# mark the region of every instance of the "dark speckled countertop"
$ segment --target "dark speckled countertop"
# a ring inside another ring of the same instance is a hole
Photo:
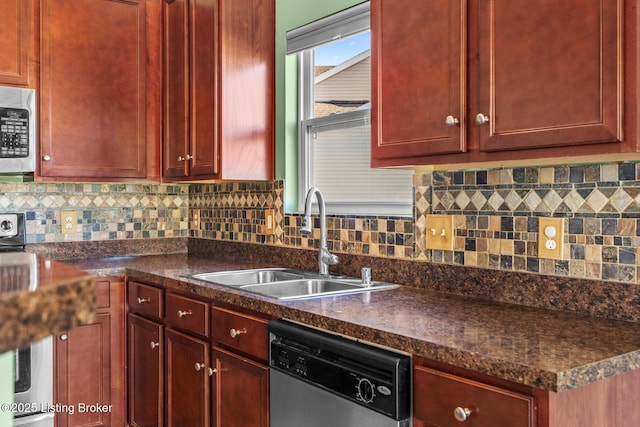
[[[22,252],[0,253],[0,352],[22,347],[34,341],[76,326],[92,322],[94,318],[95,277],[84,271],[34,254]]]
[[[98,275],[127,275],[138,280],[160,284],[170,289],[185,291],[262,312],[273,316],[286,318],[460,367],[539,388],[554,391],[564,391],[640,367],[640,329],[637,323],[592,316],[574,312],[550,310],[462,296],[411,286],[401,286],[395,289],[341,296],[305,299],[284,302],[250,294],[234,289],[190,279],[184,276],[196,273],[268,266],[259,262],[240,262],[219,261],[183,254],[162,255],[76,261],[75,266]]]

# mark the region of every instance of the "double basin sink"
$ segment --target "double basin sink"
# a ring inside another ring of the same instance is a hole
[[[309,271],[286,268],[263,268],[255,269],[202,273],[189,276],[191,278],[215,284],[234,288],[260,295],[280,300],[285,300],[346,294],[393,288],[399,286],[392,283],[376,281],[364,284],[362,280],[343,276],[323,275]]]

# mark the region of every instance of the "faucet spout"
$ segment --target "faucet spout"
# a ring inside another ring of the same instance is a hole
[[[326,217],[324,197],[321,191],[316,187],[311,187],[307,193],[305,201],[305,209],[301,227],[299,231],[304,235],[310,235],[312,231],[311,212],[312,198],[313,200],[314,195],[317,199],[319,209],[320,225],[320,244],[318,264],[319,266],[319,273],[325,275],[329,275],[329,266],[337,264],[339,260],[337,256],[329,252],[327,245],[326,228]]]

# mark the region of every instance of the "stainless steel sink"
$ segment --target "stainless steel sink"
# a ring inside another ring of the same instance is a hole
[[[399,285],[386,282],[374,281],[369,284],[364,284],[358,279],[341,276],[322,275],[309,271],[284,268],[268,268],[195,274],[189,277],[219,285],[228,286],[248,292],[280,300],[284,300],[347,294],[394,288]]]
[[[190,276],[193,278],[222,285],[235,287],[249,285],[278,282],[288,280],[292,280],[303,279],[303,275],[295,273],[291,269],[277,268],[268,268],[264,269],[240,270],[197,274]]]
[[[324,295],[333,295],[343,293],[359,292],[365,290],[363,287],[333,280],[321,279],[304,279],[300,280],[280,282],[266,284],[243,286],[242,290],[282,300],[287,299],[301,298]]]

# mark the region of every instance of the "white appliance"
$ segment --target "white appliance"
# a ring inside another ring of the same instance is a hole
[[[0,174],[13,173],[29,173],[35,171],[36,161],[36,95],[35,90],[31,89],[0,86]]]
[[[54,427],[54,415],[52,410],[53,402],[53,346],[52,337],[46,337],[27,346],[13,351],[15,360],[14,385],[14,401],[11,410],[14,415],[14,427]],[[33,291],[38,287],[37,267],[37,259],[35,254],[24,252],[26,238],[24,213],[0,213],[0,288],[3,292],[20,291]]]

